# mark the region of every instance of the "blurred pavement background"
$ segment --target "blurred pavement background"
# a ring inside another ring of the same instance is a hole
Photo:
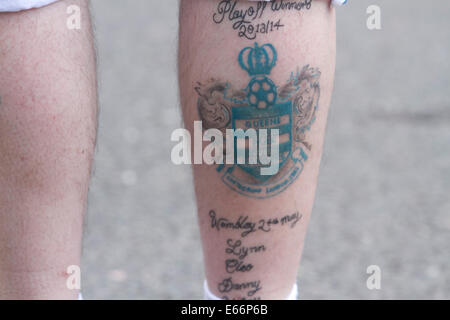
[[[299,275],[301,299],[383,299],[450,298],[450,64],[450,2],[446,0],[423,1],[415,0],[353,0],[344,8],[338,8],[338,51],[336,85],[331,109],[317,197]],[[181,126],[178,103],[176,73],[177,27],[177,0],[151,1],[141,0],[93,0],[92,4],[99,56],[100,96],[100,116],[99,139],[85,231],[83,259],[83,293],[87,299],[202,299],[203,266],[190,168],[174,166],[170,160],[170,133]],[[382,8],[382,31],[369,31],[366,27],[366,8],[373,3]],[[382,268],[382,290],[369,291],[366,286],[366,268],[374,263]]]

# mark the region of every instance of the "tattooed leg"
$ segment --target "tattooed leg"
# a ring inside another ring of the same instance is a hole
[[[77,297],[77,290],[69,290],[66,285],[68,265],[80,265],[82,222],[85,207],[91,162],[94,147],[96,122],[96,92],[95,65],[87,2],[83,0],[60,1],[43,8],[16,13],[0,14],[0,237],[0,299],[69,299]],[[69,30],[66,25],[65,11],[69,4],[75,4],[81,7],[82,21],[81,30]]]
[[[181,101],[186,128],[193,132],[193,120],[202,120],[204,129],[215,128],[224,132],[228,129],[277,129],[279,133],[279,172],[269,177],[260,173],[261,163],[251,165],[243,164],[194,165],[194,180],[198,206],[198,213],[204,251],[206,276],[209,289],[218,297],[226,299],[283,299],[288,296],[296,280],[298,266],[314,197],[334,73],[335,45],[335,23],[334,10],[329,8],[329,1],[310,0],[273,2],[182,0],[180,13],[179,74]]]

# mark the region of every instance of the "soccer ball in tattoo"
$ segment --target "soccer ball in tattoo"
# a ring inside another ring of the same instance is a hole
[[[247,72],[250,77],[248,85],[243,89],[235,90],[229,82],[212,79],[204,84],[199,83],[196,90],[199,95],[198,104],[198,110],[205,129],[214,128],[224,132],[229,130],[245,132],[252,130],[256,130],[258,152],[260,156],[260,146],[270,146],[271,154],[276,146],[279,156],[277,160],[278,170],[272,175],[263,174],[261,169],[265,164],[259,159],[254,163],[246,161],[223,164],[219,164],[217,170],[222,176],[222,181],[233,190],[245,196],[256,198],[266,198],[274,196],[286,190],[300,175],[313,145],[307,141],[309,132],[316,119],[320,94],[320,71],[307,65],[291,74],[290,79],[284,84],[278,87],[269,76],[277,61],[277,51],[272,44],[260,45],[256,42],[253,46],[242,49],[238,55],[238,62],[241,68]],[[261,140],[261,128],[266,132],[276,131],[280,134],[275,141],[270,140],[274,135],[265,136],[266,141]],[[247,160],[251,152],[250,141],[246,146],[244,152]],[[234,156],[240,151],[236,143],[233,143]],[[236,140],[235,136],[230,138]]]

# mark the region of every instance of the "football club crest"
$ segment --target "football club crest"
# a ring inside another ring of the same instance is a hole
[[[308,158],[308,154],[312,147],[307,141],[307,133],[310,129],[315,119],[320,93],[320,88],[319,84],[320,72],[316,69],[306,66],[301,70],[291,74],[290,78],[283,86],[278,86],[271,80],[269,76],[277,61],[277,52],[273,44],[265,44],[261,46],[256,43],[251,47],[247,47],[241,50],[238,56],[238,62],[241,68],[247,72],[250,78],[248,84],[244,89],[238,90],[233,89],[230,83],[212,79],[205,84],[198,84],[195,90],[199,93],[198,111],[206,129],[213,128],[222,130],[231,129],[245,131],[249,129],[256,129],[258,141],[260,141],[260,129],[264,129],[268,138],[267,149],[277,147],[279,151],[278,170],[276,174],[270,175],[261,175],[261,168],[267,166],[258,161],[252,164],[249,160],[249,144],[245,144],[245,159],[244,164],[236,160],[233,165],[225,164],[218,165],[217,171],[221,174],[222,181],[233,190],[243,195],[256,198],[266,198],[274,196],[288,188],[300,175]],[[271,141],[271,133],[274,129],[278,130],[278,143]],[[239,154],[239,144],[234,141],[234,155]]]

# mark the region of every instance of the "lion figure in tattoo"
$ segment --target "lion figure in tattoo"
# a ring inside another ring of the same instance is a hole
[[[203,121],[203,125],[205,129],[215,128],[221,130],[223,130],[229,126],[231,118],[231,110],[234,105],[232,101],[235,100],[240,100],[245,98],[245,91],[234,90],[231,88],[229,83],[212,79],[204,84],[200,83],[195,87],[195,89],[199,96],[198,107],[198,111],[200,116]],[[227,99],[225,98],[227,91],[231,92],[231,99]]]
[[[306,141],[306,136],[305,132],[310,129],[312,123],[314,123],[320,95],[320,86],[319,84],[321,72],[316,68],[312,68],[307,65],[301,71],[299,70],[295,75],[292,75],[288,83],[280,87],[278,93],[281,99],[293,101],[294,115],[294,140],[304,145],[311,151],[311,144]]]

